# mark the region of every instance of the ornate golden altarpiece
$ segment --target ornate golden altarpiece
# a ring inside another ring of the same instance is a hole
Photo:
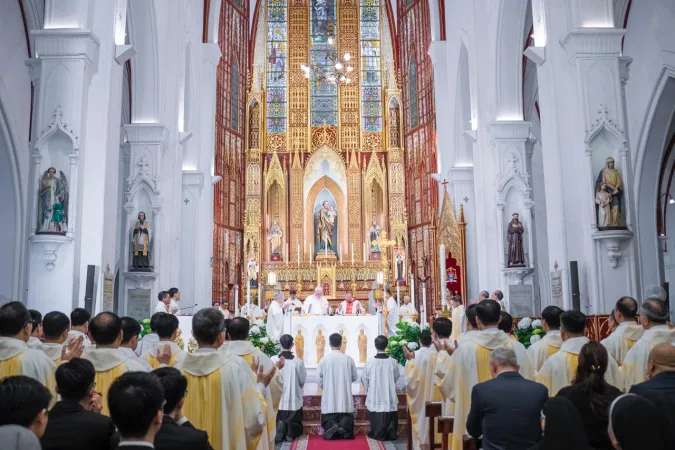
[[[401,294],[407,292],[409,283],[407,221],[402,130],[402,101],[400,87],[395,72],[388,27],[382,38],[382,132],[364,131],[361,125],[361,83],[359,74],[351,83],[340,85],[338,91],[338,126],[312,126],[310,119],[310,81],[298,68],[309,61],[310,43],[309,29],[310,11],[308,0],[289,0],[287,4],[288,23],[287,72],[287,102],[286,133],[268,132],[266,124],[265,44],[265,19],[259,20],[252,75],[247,95],[246,186],[244,261],[256,260],[259,266],[258,282],[265,285],[271,272],[276,275],[276,287],[286,295],[294,288],[302,299],[318,285],[323,286],[329,300],[342,300],[346,291],[352,290],[357,299],[366,300],[380,271],[388,281],[398,277]],[[337,0],[337,46],[339,55],[349,51],[355,74],[360,73],[359,0]],[[316,251],[315,203],[322,194],[334,198],[337,212],[335,252]],[[379,255],[370,251],[371,240],[369,230],[374,220],[391,242],[382,247]],[[273,243],[269,238],[276,221],[282,236]],[[242,280],[248,280],[245,267]]]

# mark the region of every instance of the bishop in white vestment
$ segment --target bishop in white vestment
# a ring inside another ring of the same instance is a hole
[[[560,332],[560,316],[564,311],[557,306],[551,305],[545,308],[542,312],[542,327],[546,334],[542,339],[534,343],[527,349],[527,353],[534,371],[538,372],[543,364],[548,358],[559,350],[562,344],[562,340]]]
[[[307,376],[304,362],[293,354],[292,349],[294,344],[292,335],[286,334],[280,337],[281,352],[279,356],[275,356],[271,358],[272,362],[277,363],[282,356],[285,360],[285,366],[281,369],[281,373],[283,380],[283,386],[282,395],[276,419],[276,430],[275,443],[280,443],[284,441],[290,441],[302,435],[303,427],[303,389]]]
[[[556,396],[559,390],[570,385],[575,377],[578,364],[579,353],[584,345],[590,341],[584,334],[586,317],[582,312],[569,310],[560,315],[562,344],[559,351],[548,358],[537,373],[535,381],[545,385],[548,389],[550,397]],[[610,384],[622,390],[620,373],[616,361],[610,356],[604,378]]]
[[[274,371],[275,365],[270,358],[248,340],[250,326],[249,322],[246,318],[240,317],[231,319],[228,323],[226,331],[227,339],[219,350],[232,355],[236,355],[243,359],[252,369],[254,366],[254,362],[257,361],[264,372]],[[283,381],[280,371],[275,371],[273,376],[264,395],[266,404],[266,421],[267,425],[258,444],[257,449],[262,450],[273,450],[276,431],[276,416],[280,401],[283,389]]]
[[[404,349],[408,360],[405,367],[405,378],[407,399],[412,425],[413,448],[418,449],[423,444],[428,444],[428,421],[426,417],[426,402],[436,402],[441,401],[441,394],[435,384],[435,369],[437,352],[432,343],[431,331],[423,330],[420,334],[420,348],[413,353],[408,352]]]
[[[302,314],[321,315],[326,315],[330,313],[330,305],[328,301],[323,294],[323,289],[319,286],[317,286],[314,291],[314,293],[306,298],[302,308]]]
[[[353,415],[354,405],[352,391],[352,383],[356,381],[358,376],[354,360],[349,356],[339,351],[342,343],[342,338],[340,334],[335,333],[329,336],[331,351],[318,364],[318,385],[322,389],[321,406],[321,421],[324,432],[323,436],[324,440],[339,439],[354,439],[354,419]]]
[[[266,329],[269,336],[277,342],[283,333],[284,315],[283,306],[284,300],[282,292],[276,292],[274,298],[269,307],[267,317],[267,324]]]
[[[351,292],[347,292],[345,295],[345,300],[341,302],[336,312],[340,315],[356,315],[366,313],[359,300],[354,300]]]
[[[414,322],[416,319],[417,314],[418,314],[414,304],[411,303],[411,299],[409,295],[405,295],[403,298],[403,306],[402,304],[399,311],[399,315],[402,321],[410,322]]]
[[[649,354],[652,348],[658,344],[665,343],[675,345],[675,329],[670,329],[667,324],[668,316],[668,310],[664,302],[655,299],[651,299],[642,304],[640,315],[640,322],[645,330],[633,347],[629,350],[624,359],[621,368],[625,390],[629,391],[631,386],[645,381],[648,366]]]
[[[396,383],[399,378],[400,374],[398,361],[388,356],[386,350],[389,340],[384,336],[378,336],[375,340],[376,355],[365,363],[361,376],[361,381],[367,392],[366,401],[366,407],[369,413],[370,427],[369,438],[381,441],[395,441],[398,437],[398,397],[396,391]]]
[[[400,319],[398,305],[396,300],[391,294],[390,287],[386,286],[384,290],[385,297],[387,297],[386,304],[387,313],[386,324],[386,330],[385,334],[389,337],[396,335],[397,325]]]
[[[638,306],[637,302],[631,297],[623,297],[617,301],[613,311],[614,317],[617,324],[616,328],[608,337],[601,341],[611,356],[613,356],[617,363],[621,365],[627,353],[635,344],[644,332],[644,328],[636,322]]]

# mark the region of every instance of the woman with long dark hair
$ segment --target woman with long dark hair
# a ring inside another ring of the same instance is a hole
[[[583,422],[589,445],[596,450],[611,450],[612,446],[607,430],[609,419],[609,409],[614,399],[621,395],[621,391],[606,382],[604,377],[608,366],[608,353],[604,346],[595,341],[590,341],[582,347],[578,357],[578,364],[575,377],[571,385],[560,390],[556,396],[568,398],[578,410]]]

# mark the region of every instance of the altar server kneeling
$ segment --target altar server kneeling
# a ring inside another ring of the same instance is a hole
[[[280,443],[284,441],[290,441],[302,435],[303,427],[302,423],[303,411],[303,389],[306,379],[306,371],[304,363],[302,359],[296,357],[291,351],[294,345],[293,338],[290,334],[286,334],[280,337],[280,343],[282,350],[279,356],[275,356],[270,359],[276,364],[281,358],[285,358],[285,364],[281,371],[283,382],[283,389],[276,420],[276,430],[275,443]]]
[[[318,367],[318,385],[323,391],[321,406],[321,421],[324,432],[323,436],[324,440],[341,439],[354,439],[354,419],[353,415],[354,405],[351,384],[357,380],[357,370],[353,359],[340,351],[342,335],[335,333],[329,336],[331,352],[320,361]]]
[[[366,362],[361,375],[361,382],[367,391],[366,404],[370,419],[370,427],[369,438],[382,441],[396,440],[398,436],[398,398],[396,392],[396,383],[399,379],[400,373],[397,360],[389,357],[386,353],[388,342],[387,337],[381,335],[375,338],[375,347],[378,353]]]

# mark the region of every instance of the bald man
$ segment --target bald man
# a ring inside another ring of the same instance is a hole
[[[641,383],[631,386],[630,393],[641,395],[649,391],[657,391],[662,395],[669,398],[675,405],[675,346],[668,343],[661,343],[653,347],[649,354],[648,366],[646,375],[647,380]]]

